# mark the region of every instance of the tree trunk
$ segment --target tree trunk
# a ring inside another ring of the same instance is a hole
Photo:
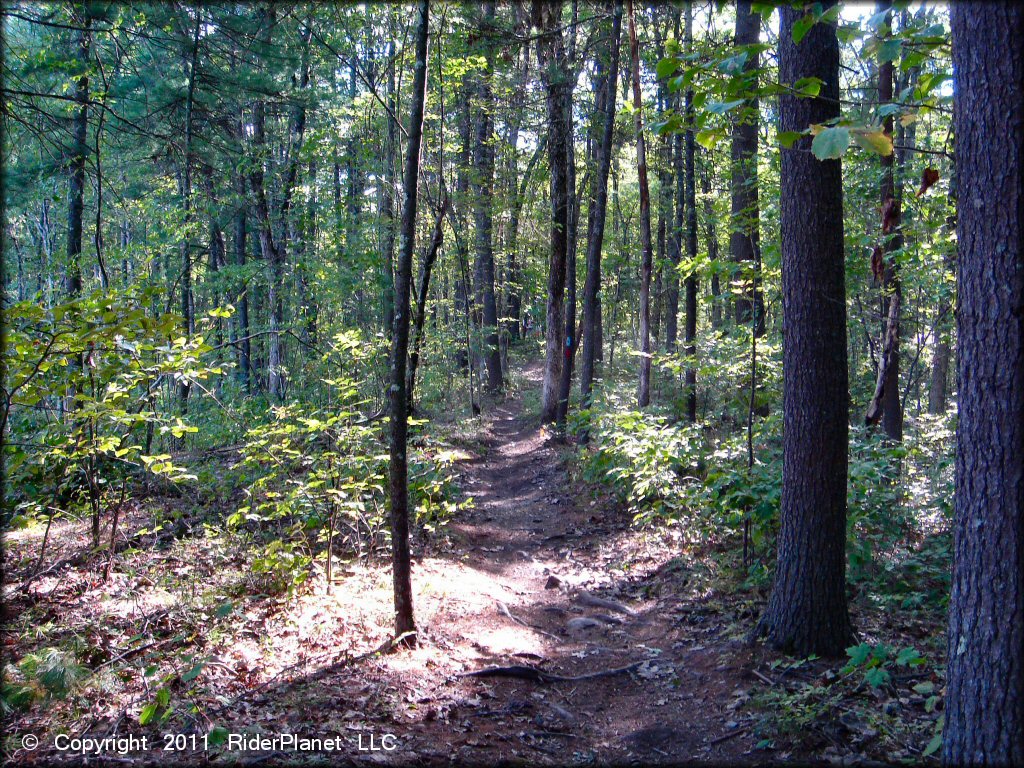
[[[650,202],[643,123],[639,60],[639,48],[636,29],[634,4],[631,0],[628,5],[633,97],[637,143],[637,164],[639,183],[641,249],[642,253],[639,318],[640,330],[640,365],[637,401],[640,408],[646,407],[650,401],[651,357],[650,328],[650,293],[653,255],[651,237]]]
[[[67,263],[65,275],[65,290],[69,299],[78,299],[82,292],[81,256],[82,252],[85,179],[85,168],[87,155],[89,83],[88,71],[91,49],[90,14],[86,11],[80,20],[81,28],[77,36],[78,64],[83,70],[76,83],[74,94],[76,109],[73,122],[72,152],[69,165]],[[76,377],[84,370],[84,354],[71,357],[72,383],[67,389],[65,410],[70,411],[78,409]]]
[[[892,440],[902,441],[903,416],[899,384],[900,350],[900,323],[902,292],[894,252],[902,248],[901,217],[901,200],[894,182],[894,170],[895,152],[881,157],[882,176],[880,186],[883,272],[881,282],[884,322],[880,347],[882,352],[878,370],[875,391],[865,417],[866,424],[871,427],[881,421],[887,436]],[[894,68],[892,60],[879,63],[878,74],[878,97],[881,105],[893,102]],[[883,119],[883,131],[892,139],[894,122],[891,115]],[[886,16],[885,29],[891,22],[891,10]],[[888,8],[888,4],[883,2],[881,10]]]
[[[841,161],[817,161],[810,151],[811,138],[802,138],[789,149],[782,149],[780,176],[783,316],[785,325],[783,368],[783,479],[776,573],[770,601],[758,628],[776,648],[797,655],[841,656],[853,636],[845,590],[845,561],[848,419],[848,391]],[[789,84],[803,77],[819,77],[823,83],[818,98],[780,97],[781,130],[799,131],[839,116],[839,48],[834,26],[816,23],[798,45],[793,42],[793,26],[805,13],[783,5],[779,38],[779,80]]]
[[[685,351],[688,362],[685,373],[687,416],[690,423],[695,423],[697,419],[696,400],[696,345],[697,299],[697,275],[695,267],[698,246],[695,180],[695,147],[693,89],[688,88],[685,97],[685,120],[688,127],[685,134],[685,169],[686,235],[687,255],[691,265],[685,280]],[[693,10],[692,1],[685,5],[685,38],[688,49],[692,48],[692,32]]]
[[[948,373],[951,356],[950,333],[950,322],[947,316],[951,314],[952,302],[946,288],[943,284],[938,306],[935,333],[935,344],[930,381],[928,403],[928,412],[933,415],[945,414],[947,406],[947,389]],[[957,175],[955,167],[949,181],[947,228],[951,232],[955,232],[957,224]],[[947,274],[955,272],[955,253],[951,250],[944,254],[943,267]]]
[[[610,171],[614,137],[614,123],[623,5],[622,0],[615,0],[612,16],[612,25],[603,59],[598,60],[598,90],[601,109],[600,135],[596,148],[596,169],[594,178],[592,201],[589,206],[587,242],[585,261],[586,274],[584,283],[582,317],[582,347],[580,381],[582,407],[587,410],[592,406],[595,365],[600,347],[600,315],[601,257],[608,202],[608,179]],[[589,436],[588,431],[581,434],[581,441],[586,442]]]
[[[414,412],[414,401],[415,381],[419,363],[424,332],[426,313],[426,306],[433,267],[443,241],[444,223],[449,201],[445,197],[436,216],[431,238],[422,259],[418,284],[418,293],[412,327],[412,347],[409,357],[409,364],[406,387],[407,391],[408,411],[410,415]]]
[[[550,3],[540,0],[533,0],[532,11],[535,25],[542,32],[537,44],[538,59],[541,65],[541,75],[547,91],[548,134],[548,150],[551,175],[551,203],[552,209],[551,248],[548,267],[546,323],[545,366],[542,393],[542,421],[549,423],[556,421],[559,383],[562,365],[563,297],[565,287],[570,205],[567,162],[569,149],[565,123],[567,99],[572,87],[567,78],[568,67],[560,28],[562,2]]]
[[[182,192],[184,220],[182,229],[184,234],[181,248],[182,270],[180,277],[181,287],[180,306],[187,339],[191,339],[195,331],[195,322],[193,308],[191,251],[192,197],[192,186],[191,179],[194,97],[199,59],[199,38],[202,25],[202,13],[197,9],[195,24],[187,70],[187,90],[184,121],[184,146],[182,176]],[[182,378],[178,389],[181,412],[186,413],[191,384],[187,379]]]
[[[418,20],[415,48],[415,68],[413,80],[404,182],[402,214],[396,280],[396,304],[391,356],[390,417],[390,454],[389,477],[393,580],[396,625],[395,630],[398,637],[413,633],[404,640],[407,645],[416,645],[409,535],[409,508],[407,443],[408,417],[406,383],[406,372],[410,325],[410,293],[415,234],[419,160],[422,139],[427,77],[427,55],[429,8],[428,0],[421,0],[418,5]]]
[[[238,314],[237,318],[238,338],[237,346],[238,354],[239,376],[247,393],[251,393],[251,343],[249,327],[249,305],[248,290],[245,284],[241,282],[234,298],[238,304]],[[234,218],[234,260],[237,267],[244,267],[246,263],[246,250],[247,228],[245,181],[240,172],[235,174],[235,186],[236,210]]]
[[[952,50],[957,99],[954,109],[957,174],[963,205],[958,214],[958,270],[959,424],[957,432],[956,486],[952,583],[950,600],[943,761],[947,765],[1024,765],[1024,557],[1024,370],[1024,273],[1022,147],[1024,143],[1024,52],[1019,44],[1024,34],[1024,9],[1014,2],[951,5]]]
[[[394,267],[395,227],[394,192],[396,187],[395,170],[398,141],[396,126],[397,112],[395,67],[396,45],[392,39],[387,68],[387,101],[390,113],[386,116],[387,126],[383,164],[384,168],[381,199],[383,268],[384,292],[384,321],[386,332],[390,334],[393,328],[394,314]],[[392,16],[389,12],[389,25]]]
[[[759,99],[755,96],[746,101],[733,130],[731,152],[732,171],[731,190],[732,194],[730,244],[731,256],[746,288],[736,301],[736,321],[738,325],[749,325],[753,321],[757,337],[764,333],[763,298],[760,282],[759,207],[757,162],[758,151]],[[760,13],[752,11],[750,0],[738,0],[735,36],[735,47],[758,45],[761,19]],[[751,52],[744,66],[744,78],[749,89],[757,89],[760,58],[759,53]]]
[[[541,136],[537,146],[527,165],[526,170],[521,179],[516,197],[513,201],[510,215],[507,266],[505,285],[506,296],[505,301],[507,321],[507,332],[512,339],[519,339],[522,315],[521,278],[518,255],[518,240],[520,217],[530,183],[541,156],[546,148],[547,136]]]
[[[711,177],[713,172],[713,161],[709,158],[702,175],[702,188],[708,256],[712,266],[711,285],[711,327],[716,330],[722,327],[723,317],[720,278],[717,266],[719,255],[719,246],[713,206]]]
[[[486,61],[485,70],[479,74],[479,98],[477,122],[474,195],[474,213],[479,285],[478,290],[482,306],[482,322],[485,347],[484,354],[487,373],[487,389],[492,394],[498,394],[504,387],[499,344],[497,306],[495,296],[495,272],[493,248],[493,203],[495,156],[491,113],[494,108],[492,87],[495,23],[494,2],[486,2],[484,7],[481,25],[484,29],[483,57]]]

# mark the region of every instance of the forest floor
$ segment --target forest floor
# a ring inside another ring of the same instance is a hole
[[[391,575],[385,559],[355,561],[338,568],[330,590],[321,577],[291,597],[253,594],[238,545],[209,533],[152,550],[131,547],[118,555],[109,582],[101,581],[102,563],[78,561],[17,588],[36,563],[41,531],[8,538],[4,650],[6,659],[74,639],[92,684],[77,696],[15,713],[4,741],[4,756],[25,764],[77,758],[53,747],[56,732],[95,738],[149,734],[147,751],[109,757],[118,764],[188,762],[201,758],[218,763],[307,762],[315,756],[281,744],[253,750],[197,744],[190,734],[285,734],[336,740],[331,762],[406,765],[757,763],[815,758],[838,762],[863,756],[880,734],[849,708],[843,718],[812,712],[814,744],[765,737],[763,702],[793,684],[834,679],[833,662],[785,662],[761,645],[744,642],[764,596],[738,589],[711,545],[687,545],[678,527],[638,530],[612,498],[573,479],[567,460],[568,447],[549,433],[516,394],[489,407],[460,450],[461,487],[475,502],[435,535],[416,542],[413,572],[419,639],[417,648],[377,653],[391,631]],[[52,559],[85,546],[86,527],[69,523],[50,531]],[[465,675],[492,667],[516,668],[521,677]],[[169,755],[165,733],[187,735],[183,750]],[[139,715],[152,702],[164,717],[140,726]],[[539,386],[540,367],[532,363],[523,373],[529,386]],[[39,736],[40,748],[27,752],[20,741],[27,732]],[[142,509],[123,523],[130,530],[147,522]],[[887,758],[911,757],[917,749]]]

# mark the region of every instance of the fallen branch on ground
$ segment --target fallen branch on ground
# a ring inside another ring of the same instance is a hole
[[[598,671],[577,676],[564,676],[546,672],[531,666],[521,665],[515,665],[500,667],[489,667],[484,669],[458,675],[460,677],[506,677],[529,680],[539,683],[570,682],[578,682],[621,674],[635,670],[647,660],[641,660],[619,668]]]

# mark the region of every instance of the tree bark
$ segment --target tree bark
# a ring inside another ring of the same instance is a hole
[[[542,389],[542,420],[547,423],[555,422],[557,417],[558,391],[562,365],[562,327],[570,210],[567,162],[569,149],[565,123],[567,98],[572,86],[567,80],[568,67],[561,33],[559,27],[563,2],[550,3],[540,0],[534,0],[532,7],[534,22],[541,33],[537,43],[537,51],[547,95],[549,165],[551,172],[551,202],[552,210],[551,247],[548,268],[546,322],[545,367]]]
[[[407,391],[408,411],[410,415],[414,412],[414,401],[415,381],[419,363],[426,317],[426,306],[433,267],[443,241],[444,223],[449,201],[446,196],[442,202],[436,216],[430,241],[422,259],[419,275],[417,301],[412,323],[412,347],[409,358],[407,381]]]
[[[615,0],[612,16],[612,27],[604,57],[608,62],[606,66],[599,60],[600,73],[599,88],[601,95],[601,131],[596,150],[597,164],[593,187],[593,199],[589,208],[587,242],[585,261],[586,273],[583,292],[582,345],[580,380],[582,408],[589,409],[593,402],[593,387],[595,376],[595,365],[600,345],[600,316],[601,257],[608,202],[608,181],[614,137],[614,123],[623,5],[622,0]],[[585,443],[590,435],[587,431],[581,434],[581,441]]]
[[[180,307],[187,339],[191,339],[195,331],[195,322],[193,309],[191,252],[192,200],[192,186],[191,179],[194,99],[199,61],[199,39],[202,23],[202,12],[197,8],[195,23],[187,69],[187,89],[184,120],[184,148],[182,164],[182,193],[184,217],[183,230],[184,235],[181,248],[182,268],[180,277],[181,285]],[[183,413],[187,411],[191,383],[183,377],[180,381],[178,389],[180,408]]]
[[[945,414],[947,407],[947,388],[948,374],[951,357],[950,324],[947,316],[951,314],[952,305],[951,298],[946,292],[947,288],[943,286],[938,305],[935,334],[935,345],[930,380],[928,403],[928,412],[933,415]],[[949,183],[948,202],[949,213],[946,219],[946,227],[951,232],[955,232],[957,224],[957,175],[954,167]],[[956,265],[955,253],[951,249],[943,256],[943,266],[946,274],[955,273]]]
[[[499,344],[497,306],[495,296],[493,237],[493,202],[495,155],[492,133],[493,88],[492,84],[495,37],[495,23],[494,2],[486,2],[484,6],[482,22],[484,41],[482,48],[486,62],[485,69],[479,76],[478,92],[479,98],[477,122],[474,195],[474,213],[479,285],[478,290],[482,306],[482,322],[485,347],[484,354],[487,373],[487,389],[492,394],[498,394],[504,387]]]
[[[697,275],[695,267],[698,246],[695,180],[695,147],[693,89],[688,87],[685,97],[685,119],[687,127],[685,135],[685,170],[686,236],[687,254],[691,266],[685,279],[685,351],[688,362],[685,373],[687,418],[691,424],[697,422],[696,395],[696,345],[697,299]],[[688,49],[692,47],[693,4],[689,1],[685,7],[684,35]]]
[[[723,319],[720,279],[717,264],[719,257],[719,245],[713,205],[711,177],[713,172],[713,163],[710,159],[705,165],[702,181],[703,204],[705,219],[705,226],[709,261],[712,265],[711,286],[711,327],[716,330],[722,327]]]
[[[742,276],[746,288],[736,301],[736,321],[738,325],[755,324],[755,335],[760,336],[764,333],[764,311],[760,272],[759,207],[757,160],[758,152],[759,101],[756,95],[747,100],[733,129],[731,151],[731,198],[730,247],[732,259]],[[736,48],[758,44],[761,20],[760,13],[751,11],[751,0],[738,0],[735,34]],[[760,55],[751,52],[743,68],[746,87],[752,91],[757,88]]]
[[[646,407],[650,402],[651,358],[650,327],[650,295],[653,254],[651,235],[650,200],[643,126],[639,60],[639,47],[636,29],[634,4],[630,0],[628,7],[633,99],[637,145],[637,161],[640,201],[640,227],[642,255],[639,316],[640,332],[640,362],[637,401],[640,408]]]
[[[951,15],[953,67],[956,74],[954,117],[957,173],[963,205],[958,213],[958,270],[959,424],[957,432],[956,485],[952,583],[949,611],[948,660],[943,756],[945,765],[1024,765],[1024,553],[1024,265],[1022,172],[1024,137],[1024,52],[1019,44],[1024,34],[1024,8],[1013,2],[977,4],[952,4]]]
[[[783,479],[776,573],[770,600],[758,628],[776,648],[798,655],[841,656],[853,636],[845,590],[848,400],[842,185],[840,160],[819,161],[811,154],[809,136],[782,150],[780,175],[783,317],[785,322],[783,364]],[[793,27],[804,11],[782,6],[779,39],[780,82],[791,83],[803,77],[818,77],[824,82],[816,98],[780,97],[781,130],[799,131],[839,116],[839,48],[834,25],[816,23],[799,44],[793,43]]]
[[[900,353],[900,325],[902,290],[894,253],[902,248],[901,217],[901,201],[894,179],[895,152],[880,158],[882,173],[880,186],[883,269],[881,290],[884,321],[880,347],[882,352],[878,369],[875,390],[865,417],[866,425],[873,426],[881,422],[887,436],[892,440],[902,441],[903,417],[899,383]],[[878,96],[880,104],[892,103],[894,84],[894,66],[892,61],[879,62],[878,75]],[[894,120],[891,115],[883,119],[883,131],[891,139],[893,135]],[[885,28],[891,23],[891,10],[886,17]],[[881,11],[890,6],[882,0]]]
[[[410,293],[415,234],[419,162],[423,128],[423,118],[426,95],[429,0],[419,0],[415,49],[415,61],[403,191],[403,203],[396,280],[396,303],[391,356],[389,489],[391,505],[390,513],[396,637],[412,633],[405,640],[406,645],[415,645],[416,624],[414,619],[409,534],[409,507],[407,443],[408,421],[406,373],[410,325]]]

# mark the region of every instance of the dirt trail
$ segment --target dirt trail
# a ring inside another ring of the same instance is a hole
[[[414,547],[413,580],[419,647],[383,654],[365,653],[385,643],[393,628],[391,578],[385,559],[353,560],[338,566],[331,590],[322,577],[292,597],[255,596],[245,601],[214,635],[205,636],[193,602],[166,590],[173,586],[159,571],[181,573],[193,589],[239,578],[235,554],[200,537],[181,539],[179,549],[158,558],[145,549],[123,557],[109,585],[98,578],[96,564],[40,578],[7,616],[41,610],[37,623],[57,621],[112,647],[106,658],[120,658],[128,637],[158,621],[167,640],[148,644],[159,657],[129,659],[122,692],[112,700],[98,689],[63,717],[78,735],[153,734],[154,726],[140,726],[137,714],[154,693],[137,688],[130,664],[145,665],[169,653],[160,643],[191,636],[196,644],[177,653],[202,653],[207,663],[196,682],[200,715],[159,727],[205,733],[214,725],[232,734],[291,734],[341,741],[329,757],[341,764],[452,765],[726,762],[756,762],[752,717],[741,705],[755,684],[753,651],[737,640],[751,624],[742,600],[712,591],[706,569],[715,567],[681,552],[680,530],[642,531],[629,526],[629,516],[612,501],[570,481],[560,453],[569,449],[552,441],[516,395],[489,408],[458,467],[464,492],[475,500],[474,508],[459,513],[443,532],[418,537]],[[228,753],[216,748],[216,762],[244,764],[266,760],[309,762],[293,751]],[[16,732],[37,732],[49,746],[52,724],[46,710],[30,710],[17,721]],[[544,671],[543,679],[465,676],[491,666],[518,666]],[[71,761],[75,755],[45,749],[17,752],[17,761]],[[16,559],[25,569],[36,560],[31,539],[15,537]],[[62,535],[73,552],[86,547],[85,523]],[[568,679],[638,664],[626,672],[580,680]],[[525,369],[528,387],[539,387],[539,364]],[[160,751],[133,756],[139,762],[163,764]],[[175,702],[186,706],[185,685],[174,685]],[[192,763],[211,756],[182,754],[179,760]]]
[[[477,505],[449,529],[461,566],[424,559],[414,572],[426,617],[423,634],[425,649],[411,655],[430,654],[430,647],[447,651],[432,680],[420,680],[422,716],[408,723],[394,722],[405,749],[430,762],[441,759],[489,765],[510,760],[552,764],[755,760],[748,754],[755,739],[734,711],[754,679],[745,671],[750,651],[707,624],[698,600],[691,603],[665,587],[665,542],[645,542],[645,535],[628,527],[628,516],[590,498],[571,485],[555,444],[523,411],[521,402],[513,397],[487,415],[481,432],[486,452],[465,464],[464,486]],[[621,668],[638,661],[640,666],[628,672],[579,681],[541,682],[509,677],[464,677],[459,674],[496,666],[530,666],[566,678]],[[436,577],[445,583],[439,594],[427,588]],[[531,366],[525,375],[537,381],[540,369]]]

